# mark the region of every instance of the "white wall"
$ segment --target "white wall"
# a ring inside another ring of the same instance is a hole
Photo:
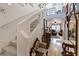
[[[67,40],[68,40],[68,32],[67,21],[65,21],[64,24],[64,39]]]
[[[21,22],[21,21],[26,19],[27,21],[28,16],[31,15],[31,14],[37,12],[35,11],[40,9],[36,6],[37,7],[33,7],[28,4],[27,6],[23,7],[18,4],[13,4],[9,6],[10,5],[4,4],[0,4],[0,7],[4,8],[5,9],[6,9],[5,13],[0,13],[0,51],[1,53],[1,49],[7,45],[9,44],[9,42],[15,39],[16,33],[17,29],[16,31],[17,25],[17,23]]]
[[[17,28],[18,32],[17,37],[18,37],[17,46],[17,55],[23,56],[27,55],[25,56],[29,56],[30,49],[32,48],[34,42],[37,37],[38,37],[40,41],[41,39],[42,34],[43,36],[43,19],[42,18],[38,19],[38,15],[41,13],[39,11],[38,14],[37,12],[35,16],[35,14],[28,19],[26,19],[28,20],[23,22],[19,24],[18,25],[18,30]],[[30,25],[32,22],[33,21],[36,19],[40,20],[39,21],[39,23],[36,27],[33,32],[30,32]]]
[[[79,20],[78,20],[78,56],[79,56]],[[78,18],[79,19],[79,18]]]

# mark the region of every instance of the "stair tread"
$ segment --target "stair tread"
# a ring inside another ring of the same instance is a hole
[[[16,55],[17,53],[17,49],[15,47],[11,46],[7,46],[2,49],[3,50],[5,54],[9,54]]]
[[[12,42],[11,40],[10,45],[15,47],[16,49],[17,45],[17,41],[15,40],[13,41]]]
[[[11,41],[11,42],[16,44],[17,42],[17,40],[13,40],[15,41]]]
[[[3,53],[1,53],[0,56],[9,56]]]

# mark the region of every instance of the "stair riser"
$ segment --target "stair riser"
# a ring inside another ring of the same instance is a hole
[[[8,56],[16,56],[18,55],[10,53],[8,52],[3,53]]]
[[[17,44],[13,42],[10,42],[10,46],[12,46],[16,48],[17,48]]]
[[[4,54],[0,54],[0,56],[9,56],[5,54]]]
[[[7,52],[7,51],[3,49],[2,51],[4,52],[1,52],[5,55],[10,56],[16,56],[17,53]]]
[[[11,46],[8,46],[2,49],[2,54],[4,54],[8,56],[16,56],[17,54],[17,49],[16,48]]]

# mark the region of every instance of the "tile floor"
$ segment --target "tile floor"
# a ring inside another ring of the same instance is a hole
[[[60,37],[52,36],[51,39],[50,46],[48,50],[48,56],[63,56],[61,55],[62,49],[62,41],[63,43],[62,37]]]

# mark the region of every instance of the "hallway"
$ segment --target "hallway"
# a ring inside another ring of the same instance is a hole
[[[75,56],[79,55],[79,46],[78,48],[79,44],[79,3],[36,3],[38,4],[32,3],[11,3],[10,5],[7,3],[1,4],[0,2],[0,8],[1,6],[0,13],[1,11],[0,16],[0,56],[34,56],[32,55],[37,56]]]

